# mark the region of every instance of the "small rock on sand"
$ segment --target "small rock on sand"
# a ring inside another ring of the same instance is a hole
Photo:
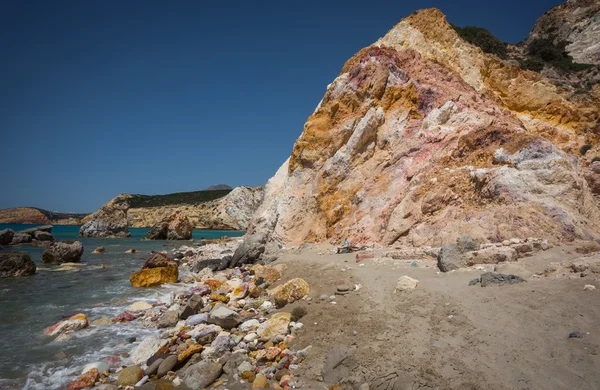
[[[400,277],[397,282],[395,292],[400,291],[405,291],[414,290],[417,286],[419,282],[419,281],[408,276],[404,275],[404,276]]]

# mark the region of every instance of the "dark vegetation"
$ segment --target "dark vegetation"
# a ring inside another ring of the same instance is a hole
[[[588,64],[580,64],[573,62],[573,58],[567,53],[565,48],[568,42],[564,42],[554,43],[554,39],[552,37],[548,38],[537,38],[531,41],[527,47],[527,53],[529,58],[521,62],[521,66],[526,69],[538,72],[542,70],[547,65],[564,72],[576,72],[594,67],[594,65]]]
[[[582,146],[581,146],[579,150],[581,155],[583,156],[584,155],[593,147],[591,144],[586,144]]]
[[[472,26],[467,26],[462,28],[454,25],[451,25],[464,40],[481,48],[486,53],[494,54],[503,59],[507,59],[507,49],[506,44],[497,38],[487,30],[483,28]]]
[[[162,195],[132,195],[132,198],[128,199],[127,200],[131,208],[154,207],[181,204],[187,204],[191,205],[211,201],[225,196],[231,192],[231,188],[224,190],[210,190],[190,192],[184,192]]]
[[[38,208],[33,208],[39,211],[46,216],[49,220],[53,221],[55,220],[73,218],[77,219],[81,219],[88,215],[89,214],[71,213],[61,213],[53,212],[46,210]]]

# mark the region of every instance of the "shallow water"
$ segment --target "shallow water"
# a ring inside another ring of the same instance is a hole
[[[129,352],[146,336],[158,331],[154,329],[143,329],[134,323],[89,328],[72,334],[73,339],[57,342],[42,332],[45,328],[54,324],[64,316],[78,312],[86,313],[90,321],[106,316],[111,317],[124,311],[130,303],[140,300],[157,301],[167,299],[176,286],[165,286],[158,288],[133,288],[129,282],[129,274],[140,269],[151,250],[160,251],[191,244],[187,241],[141,241],[148,229],[130,229],[133,237],[116,239],[81,239],[85,249],[81,262],[85,264],[79,271],[54,271],[58,266],[40,265],[40,259],[44,248],[22,245],[3,249],[3,251],[21,251],[29,253],[38,267],[36,274],[30,277],[0,279],[0,389],[61,389],[70,381],[77,377],[85,364],[98,361],[106,361],[108,357],[117,353]],[[52,231],[57,240],[77,239],[78,226],[55,226]],[[244,232],[218,231],[194,231],[194,239],[226,236],[241,236]],[[21,230],[35,225],[0,225],[0,230],[9,227],[15,230]],[[93,249],[103,245],[107,251],[103,254],[92,254]],[[138,340],[133,344],[129,344],[126,339],[134,335]],[[130,247],[141,251],[134,254],[125,254]]]

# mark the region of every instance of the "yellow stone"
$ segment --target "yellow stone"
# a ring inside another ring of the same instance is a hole
[[[180,363],[185,361],[190,357],[195,354],[201,352],[203,348],[202,345],[196,344],[189,347],[184,351],[180,354],[178,356],[178,362]]]
[[[260,374],[258,374],[254,380],[253,383],[252,388],[266,388],[267,384],[267,379],[264,375]]]
[[[309,294],[310,290],[309,284],[304,280],[300,278],[296,278],[289,281],[282,285],[278,286],[270,291],[270,299],[274,302],[276,306],[280,308],[287,304],[298,300]]]
[[[135,287],[147,287],[156,286],[168,283],[176,283],[178,276],[178,268],[174,266],[167,266],[169,267],[146,268],[134,273],[130,278],[131,284]]]

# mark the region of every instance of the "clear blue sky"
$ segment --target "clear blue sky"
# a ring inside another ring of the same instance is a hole
[[[479,0],[421,1],[228,1],[224,2],[186,1],[78,1],[47,1],[7,0],[0,2],[0,77],[1,179],[0,207],[33,206],[64,212],[90,212],[119,193],[158,194],[202,189],[212,184],[225,183],[232,185],[263,185],[289,155],[304,123],[348,58],[383,35],[402,18],[419,8],[439,7],[453,24],[483,26],[505,41],[517,42],[525,38],[537,18],[561,1],[483,1]]]

